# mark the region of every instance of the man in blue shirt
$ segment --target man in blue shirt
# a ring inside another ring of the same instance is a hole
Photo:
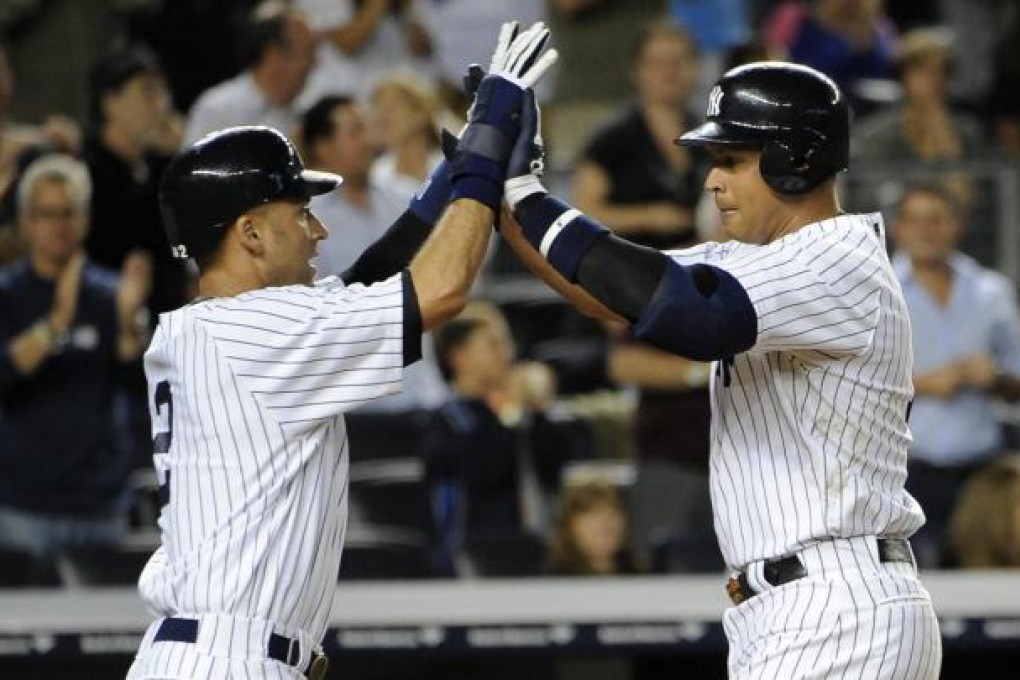
[[[959,491],[975,469],[1002,450],[1003,435],[992,404],[997,397],[1013,401],[1020,397],[1020,323],[1013,284],[1003,275],[985,268],[955,249],[962,234],[961,214],[951,195],[937,185],[913,185],[905,191],[891,231],[899,249],[892,262],[904,293],[911,318],[916,396],[909,421],[913,437],[907,489],[922,504],[928,522],[915,537],[915,548],[920,566],[933,567],[943,565],[947,524]]]
[[[131,461],[117,440],[113,406],[121,371],[140,357],[147,341],[147,320],[143,305],[150,288],[151,262],[145,253],[129,254],[119,281],[115,273],[87,262],[83,249],[91,187],[86,166],[66,156],[43,156],[27,168],[18,190],[19,224],[27,255],[0,273],[0,435],[0,546],[28,551],[38,557],[49,557],[68,547],[119,541],[125,528],[124,504]]]

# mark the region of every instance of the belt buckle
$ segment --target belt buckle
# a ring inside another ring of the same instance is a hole
[[[307,675],[310,680],[322,680],[326,675],[328,668],[328,658],[323,654],[319,654],[313,653],[313,658],[308,670]]]
[[[728,580],[726,586],[727,594],[734,605],[740,605],[745,599],[742,587],[738,579],[738,578],[731,576]]]

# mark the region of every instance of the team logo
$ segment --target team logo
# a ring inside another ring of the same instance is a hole
[[[720,87],[717,84],[710,92],[707,112],[706,117],[711,118],[719,115],[723,93]]]

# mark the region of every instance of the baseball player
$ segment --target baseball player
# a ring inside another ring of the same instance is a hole
[[[546,280],[589,313],[626,319],[634,337],[693,360],[714,360],[712,392],[711,486],[716,532],[732,575],[727,588],[733,603],[722,619],[730,645],[728,664],[731,678],[937,678],[941,661],[941,638],[928,594],[918,579],[908,539],[925,520],[919,506],[904,489],[909,432],[907,418],[913,393],[911,334],[904,299],[885,252],[883,223],[878,214],[844,214],[839,208],[834,177],[847,166],[849,115],[844,97],[829,78],[804,66],[771,62],[745,65],[725,73],[710,94],[706,124],[683,135],[678,143],[706,148],[713,165],[706,182],[731,241],[664,253],[634,245],[610,234],[602,225],[546,193],[527,160],[525,132],[512,156],[505,196],[517,224],[509,216],[500,223],[513,248]]]
[[[140,576],[140,594],[157,619],[146,632],[128,678],[317,678],[326,673],[320,645],[330,615],[347,514],[348,450],[343,413],[356,405],[399,389],[403,367],[419,358],[421,333],[458,313],[482,259],[502,193],[509,151],[532,109],[522,106],[530,88],[556,57],[554,51],[543,52],[549,31],[538,25],[518,34],[515,25],[503,28],[488,76],[481,81],[467,125],[448,163],[425,185],[411,207],[412,221],[400,220],[344,277],[328,276],[313,283],[315,248],[328,233],[307,207],[310,197],[335,189],[341,177],[305,170],[291,143],[278,131],[262,127],[231,128],[205,137],[176,157],[162,180],[160,200],[174,253],[194,258],[200,270],[199,297],[188,306],[162,315],[145,359],[154,436],[154,459],[164,504],[159,520],[162,543]],[[425,241],[407,267],[407,244]]]

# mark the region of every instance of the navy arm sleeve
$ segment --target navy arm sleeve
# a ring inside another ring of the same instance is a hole
[[[364,251],[349,269],[342,274],[341,278],[346,284],[359,283],[367,285],[385,280],[408,266],[416,253],[427,239],[435,225],[416,215],[410,208],[404,212],[384,234]]]
[[[703,361],[722,359],[753,347],[757,334],[757,316],[746,291],[734,277],[723,269],[707,264],[684,266],[656,250],[636,245],[614,236],[597,239],[580,261],[576,282],[609,308],[632,322],[631,334],[634,338],[686,358]]]

